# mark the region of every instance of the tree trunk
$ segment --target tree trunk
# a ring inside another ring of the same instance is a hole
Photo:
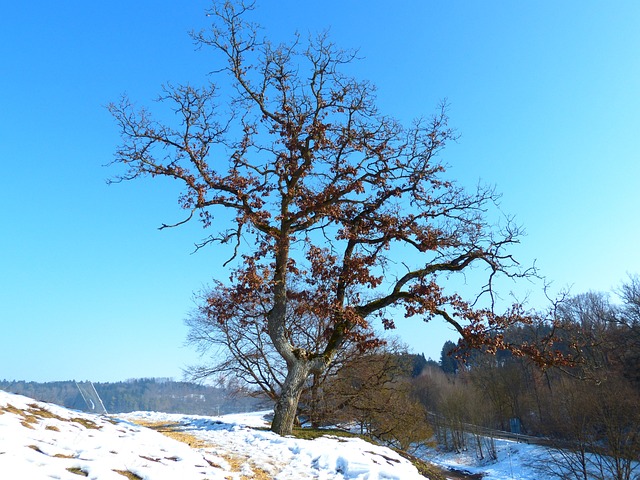
[[[295,359],[288,367],[288,372],[279,397],[274,410],[274,416],[271,427],[272,431],[280,435],[290,435],[297,415],[297,409],[300,397],[306,380],[310,373],[310,367],[309,362],[303,359]]]
[[[314,428],[319,428],[321,423],[321,419],[325,415],[320,413],[320,408],[319,387],[320,379],[318,374],[313,374],[312,383],[310,390],[310,404],[308,407],[310,419],[311,427]]]

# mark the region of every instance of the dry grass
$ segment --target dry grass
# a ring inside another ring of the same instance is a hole
[[[137,424],[154,430],[165,435],[166,436],[184,443],[193,448],[205,448],[210,445],[194,436],[179,429],[182,426],[178,423],[150,422],[136,421]]]
[[[53,457],[55,458],[70,459],[77,458],[76,456],[72,455],[63,454],[57,453],[59,454],[54,454]]]
[[[90,420],[82,418],[76,417],[77,418],[72,418],[68,421],[79,424],[86,428],[87,429],[94,429],[98,430],[102,428],[102,427],[98,425],[94,422]]]
[[[152,429],[169,437],[187,444],[191,447],[196,449],[207,448],[218,448],[218,446],[206,442],[184,431],[183,427],[180,423],[148,422],[139,420],[134,422],[141,426]],[[225,455],[218,453],[229,465],[232,472],[240,472],[245,464],[249,464],[254,475],[250,476],[241,476],[240,480],[271,480],[273,475],[264,470],[253,465],[249,458],[239,456]],[[210,466],[217,468],[221,467],[207,460]]]
[[[41,448],[36,445],[28,445],[28,448],[30,448],[35,451],[44,455],[51,456],[51,455],[45,452],[41,450]],[[54,458],[71,459],[76,458],[75,456],[71,455],[61,454],[60,453],[52,455]]]
[[[247,463],[249,463],[253,474],[252,476],[240,476],[241,480],[270,480],[274,477],[268,472],[251,464],[249,459],[236,456],[224,456],[225,460],[229,463],[232,472],[238,472],[242,470],[243,466]]]
[[[0,407],[0,414],[8,413],[12,413],[18,415],[22,415],[22,411],[13,406],[9,404],[8,405],[4,407]]]
[[[17,408],[10,404],[4,407],[0,407],[0,414],[11,413],[23,418],[21,423],[25,428],[34,429],[34,425],[38,424],[42,419],[54,419],[63,422],[71,422],[76,423],[88,429],[98,429],[102,428],[94,422],[90,420],[78,417],[69,419],[66,419],[55,414],[36,404],[29,404],[27,409],[22,410]],[[60,431],[54,426],[47,426],[46,429]]]
[[[77,417],[68,419],[59,416],[35,404],[29,404],[27,408],[23,410],[15,407],[11,404],[0,408],[0,414],[11,413],[22,418],[21,425],[26,428],[33,429],[42,419],[52,419],[64,422],[76,423],[88,429],[100,429],[101,427],[91,420]],[[76,458],[77,456],[59,453],[51,455],[43,451],[36,445],[28,445],[28,447],[35,451],[44,455],[52,456],[53,458],[68,459]],[[74,467],[66,470],[77,475],[86,476],[89,475],[80,468]],[[45,430],[60,432],[59,427],[52,425],[46,425]]]
[[[88,475],[88,473],[79,468],[75,467],[70,467],[72,468],[67,468],[66,470],[74,474],[81,476],[87,477]]]
[[[112,470],[115,472],[129,479],[130,480],[144,480],[139,476],[134,473],[127,470]]]
[[[35,404],[31,404],[24,410],[15,407],[10,404],[0,408],[0,416],[8,412],[22,418],[21,424],[26,428],[33,429],[42,419],[54,419],[63,422],[75,423],[87,429],[98,429],[103,428],[91,420],[79,417],[69,419],[63,418]],[[169,437],[184,443],[195,449],[210,448],[218,448],[218,446],[208,443],[183,430],[183,426],[179,423],[153,422],[137,421],[139,425],[155,430]],[[241,480],[271,480],[274,475],[254,465],[248,457],[228,455],[220,455],[229,465],[232,472],[240,472],[247,463],[251,468],[253,475],[240,477]],[[139,476],[127,470],[112,470],[130,480],[143,480]],[[79,468],[74,467],[66,469],[71,473],[81,476],[89,476],[86,472]],[[76,457],[55,453],[54,458],[69,459]],[[36,444],[28,446],[39,453],[46,454]],[[57,426],[47,425],[45,429],[58,432],[61,430]],[[221,467],[207,460],[210,466],[217,468]],[[142,457],[150,461],[160,461],[160,459]],[[168,457],[167,460],[178,460],[174,457]]]
[[[28,445],[28,448],[30,448],[35,451],[39,453],[44,454],[44,452],[36,445]]]

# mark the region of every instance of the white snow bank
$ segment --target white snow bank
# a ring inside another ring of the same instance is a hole
[[[269,412],[263,412],[215,417],[188,416],[146,412],[136,412],[123,417],[132,420],[179,422],[185,425],[185,431],[214,446],[206,449],[216,454],[232,451],[235,455],[249,459],[250,466],[268,472],[277,480],[317,479],[336,480],[343,479],[384,480],[424,480],[415,467],[407,460],[388,448],[378,446],[357,438],[340,438],[329,435],[312,440],[299,439],[279,436],[265,429],[269,424],[264,418]]]
[[[106,480],[121,480],[125,478],[116,470],[132,472],[144,480],[237,479],[249,477],[259,468],[278,480],[297,479],[341,480],[346,479],[377,480],[423,480],[413,465],[389,449],[373,445],[359,439],[324,437],[313,440],[302,440],[279,436],[266,430],[265,412],[217,417],[190,416],[143,412],[121,416],[127,420],[144,420],[150,422],[179,423],[184,431],[207,443],[207,447],[195,449],[150,429],[137,426],[112,416],[104,417],[78,412],[0,391],[0,473],[8,478],[77,480],[80,476],[72,470],[79,469],[91,479]],[[232,471],[232,462],[240,465],[239,471]]]
[[[29,398],[0,391],[0,473],[12,475],[6,478],[77,480],[81,477],[72,469],[79,469],[91,479],[110,480],[120,480],[124,478],[117,470],[131,472],[144,479],[158,480],[182,478],[211,480],[228,478],[228,472],[209,463],[219,464],[223,461],[208,453],[194,450],[187,445],[171,439],[149,429],[138,427],[109,418],[72,411],[54,405],[37,402]]]

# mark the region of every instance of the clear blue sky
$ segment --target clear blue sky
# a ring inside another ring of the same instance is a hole
[[[186,333],[182,320],[192,307],[192,293],[221,273],[221,259],[213,247],[192,255],[193,243],[207,235],[197,226],[158,231],[159,224],[181,219],[176,203],[177,191],[171,183],[143,181],[107,186],[104,180],[115,172],[107,167],[119,142],[117,127],[104,106],[124,92],[142,104],[150,104],[164,82],[200,81],[215,65],[209,51],[196,51],[186,32],[206,26],[208,1],[43,1],[6,2],[0,15],[0,208],[3,229],[0,238],[0,378],[43,381],[71,379],[99,381],[158,376],[180,377],[183,366],[197,361],[196,353],[183,345]],[[528,235],[515,253],[526,263],[535,260],[557,289],[572,285],[572,292],[615,289],[628,273],[640,273],[640,2],[634,0],[606,2],[592,0],[538,1],[405,0],[394,2],[343,0],[315,2],[261,0],[258,13],[269,34],[283,40],[296,29],[303,33],[330,28],[334,41],[343,47],[359,47],[363,60],[351,67],[353,74],[377,84],[380,110],[407,122],[420,115],[431,115],[440,100],[449,99],[451,123],[462,136],[442,154],[451,176],[472,187],[479,179],[496,185],[503,194],[502,207],[526,227]],[[415,351],[437,359],[444,340],[456,337],[440,325],[403,324],[398,334]]]

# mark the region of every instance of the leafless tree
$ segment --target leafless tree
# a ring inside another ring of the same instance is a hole
[[[396,342],[392,340],[389,344],[378,347],[364,354],[350,358],[335,374],[328,378],[322,387],[324,400],[323,407],[325,422],[331,424],[354,424],[359,426],[361,434],[369,436],[394,447],[404,450],[418,446],[428,440],[432,435],[431,428],[427,420],[427,411],[413,393],[413,386],[410,379],[411,367],[408,357],[400,354],[405,350]]]

